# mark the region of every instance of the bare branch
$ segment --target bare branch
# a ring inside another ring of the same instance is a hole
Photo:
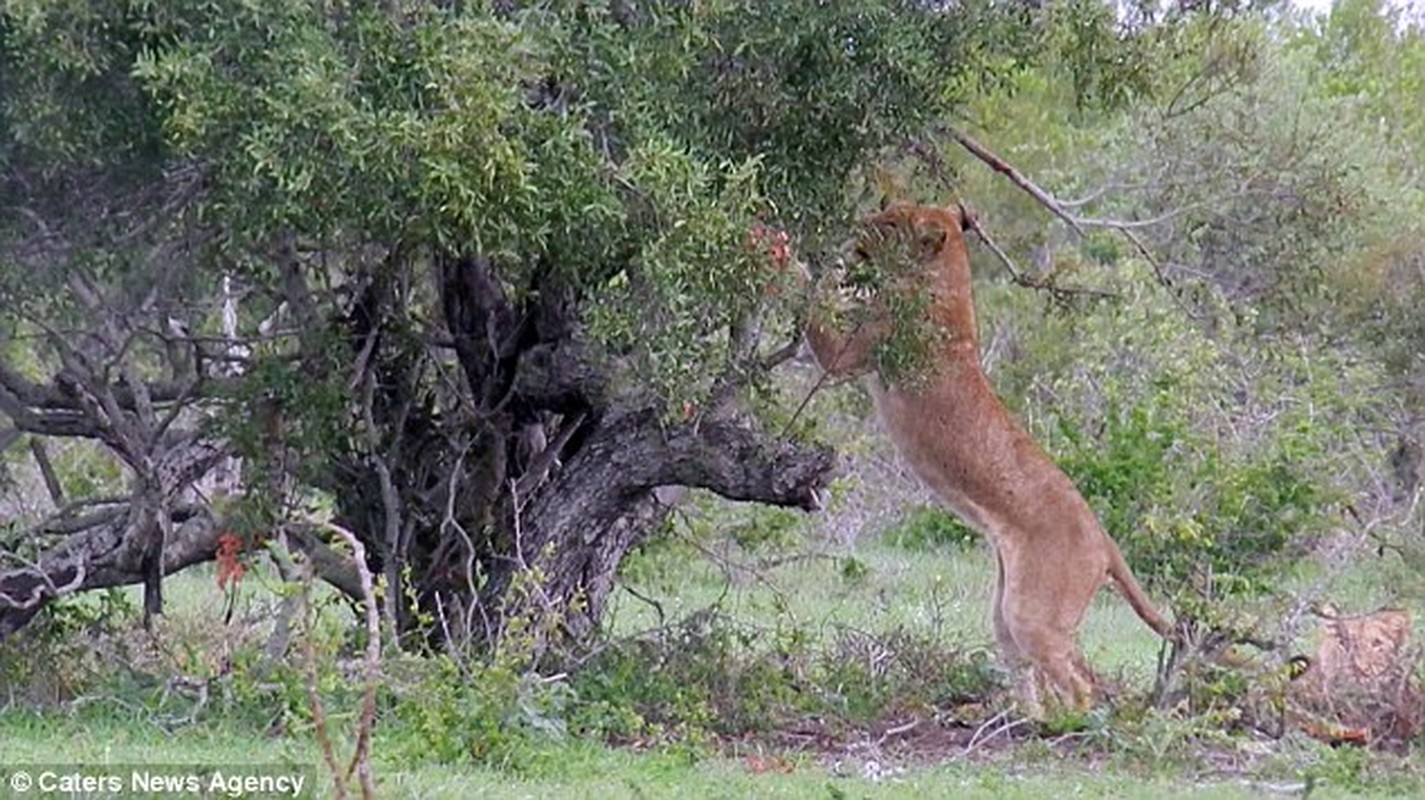
[[[1080,287],[1067,287],[1056,285],[1052,271],[1040,278],[1034,278],[1016,269],[1011,259],[986,231],[981,220],[974,215],[965,214],[969,229],[975,232],[983,244],[994,253],[1010,274],[1013,282],[1018,285],[1033,289],[1047,291],[1057,300],[1066,300],[1074,295],[1108,299],[1119,299],[1119,294],[1102,290]]]
[[[317,741],[323,761],[332,779],[333,796],[338,800],[346,800],[347,794],[346,780],[336,758],[335,751],[329,731],[325,706],[318,687],[318,659],[315,642],[317,637],[313,633],[316,623],[313,605],[310,597],[312,576],[309,569],[302,583],[301,597],[305,632],[301,637],[304,666],[304,681],[311,713],[314,737]]]
[[[9,552],[5,557],[24,565],[17,569],[0,571],[0,641],[24,626],[50,601],[63,594],[80,591],[141,583],[149,577],[130,546],[133,522],[126,511],[89,517],[94,526],[79,531],[34,559],[25,559]],[[182,520],[162,552],[162,574],[171,574],[194,564],[212,560],[222,528],[205,507],[186,506],[174,511],[174,518]]]
[[[1173,284],[1163,271],[1161,264],[1133,229],[1165,222],[1185,212],[1186,208],[1166,213],[1150,220],[1132,221],[1082,217],[1072,214],[1056,199],[999,156],[962,131],[947,125],[943,130],[963,147],[993,169],[1005,176],[1066,224],[1081,237],[1086,236],[1085,227],[1100,227],[1116,230],[1131,242],[1137,251],[1150,265],[1158,282],[1170,290]],[[1175,301],[1194,320],[1200,316],[1186,305],[1175,292],[1168,291]]]
[[[351,760],[344,775],[348,780],[354,770],[357,774],[364,800],[375,798],[374,784],[369,755],[372,731],[376,713],[376,694],[381,676],[379,615],[373,577],[367,565],[366,552],[358,536],[341,526],[328,522],[325,527],[341,537],[352,549],[354,563],[360,579],[367,632],[366,652],[364,661],[365,681],[361,713],[357,725],[357,739]]]
[[[945,126],[945,132],[984,163],[1005,176],[1013,183],[1027,193],[1081,236],[1086,235],[1081,222],[1078,218],[1067,212],[1057,200],[1014,167],[974,139],[958,129],[950,126]]]
[[[30,439],[30,451],[40,472],[52,502],[56,508],[62,508],[65,504],[64,490],[51,462],[43,442],[35,437]]]

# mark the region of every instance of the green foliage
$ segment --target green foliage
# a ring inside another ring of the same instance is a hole
[[[1062,442],[1059,461],[1119,543],[1137,573],[1176,586],[1192,579],[1212,579],[1218,592],[1260,591],[1271,587],[1277,557],[1325,528],[1331,492],[1287,454],[1223,457],[1209,442],[1188,432],[1184,421],[1161,418],[1166,404],[1159,398],[1121,412],[1110,403],[1097,436],[1090,438],[1066,420],[1060,419]]]
[[[694,615],[669,629],[606,648],[572,679],[582,712],[576,727],[583,733],[617,741],[664,741],[669,737],[696,742],[711,734],[727,736],[767,731],[796,718],[831,715],[851,721],[872,721],[894,708],[925,707],[978,700],[997,687],[992,661],[984,651],[967,652],[898,630],[881,636],[850,630],[831,643],[819,647],[800,629],[779,627],[767,642],[767,632],[738,624],[713,610]]]
[[[682,78],[674,93],[634,81],[633,93],[653,88],[665,108],[659,127],[673,122],[691,146],[704,153],[721,153],[734,160],[761,157],[767,162],[767,190],[778,199],[781,213],[814,229],[835,221],[840,204],[841,178],[863,168],[866,155],[934,120],[958,99],[963,86],[989,77],[990,58],[1023,46],[1011,21],[990,3],[965,3],[956,14],[927,13],[917,4],[900,0],[860,0],[831,4],[809,4],[795,0],[748,3],[725,0],[703,4],[688,17],[669,13],[667,23],[647,29],[648,43],[678,37],[690,43],[678,56]],[[607,73],[622,83],[639,70]]]
[[[47,0],[10,0],[0,10],[0,138],[0,167],[11,161],[26,160],[55,175],[78,168],[129,167],[150,160],[160,145],[152,107],[134,88],[128,72],[137,53],[158,43],[157,31],[127,24],[128,2],[54,3]]]
[[[922,707],[941,707],[981,703],[999,689],[999,667],[989,650],[959,648],[933,637],[924,637],[900,629],[877,634],[848,630],[842,632],[819,663],[818,684],[823,687],[820,699],[826,708],[824,713],[833,713],[855,721],[872,721],[895,709]]]
[[[776,276],[747,248],[746,231],[756,218],[780,218],[802,235],[839,237],[846,181],[881,148],[914,134],[1004,69],[999,59],[1030,46],[1023,22],[991,2],[968,3],[951,15],[901,0],[825,4],[738,1],[640,4],[637,23],[628,24],[607,4],[547,2],[501,12],[486,4],[336,7],[302,0],[155,3],[87,0],[60,6],[20,1],[5,7],[4,134],[26,160],[74,166],[86,152],[152,169],[201,164],[204,188],[190,215],[208,234],[209,257],[264,284],[278,278],[273,243],[297,239],[330,252],[374,245],[403,250],[427,245],[489,255],[513,293],[525,291],[536,269],[551,270],[586,299],[592,330],[616,352],[638,355],[634,370],[678,406],[706,391],[706,374],[727,356],[727,330],[749,317]],[[144,144],[139,154],[111,145],[117,131]],[[340,259],[327,267],[338,272],[361,268]]]
[[[727,535],[745,551],[750,553],[771,551],[776,552],[788,550],[801,541],[800,536],[804,521],[803,515],[798,512],[783,508],[769,508],[753,514],[747,522],[728,526]]]
[[[884,535],[885,539],[896,546],[914,551],[947,546],[963,550],[973,547],[980,541],[980,537],[951,513],[942,508],[934,506],[918,506],[907,511]]]
[[[268,476],[286,469],[311,482],[324,472],[323,461],[351,451],[354,446],[350,391],[336,369],[314,369],[315,364],[297,362],[277,353],[257,353],[250,363],[249,370],[230,398],[224,398],[226,412],[214,421],[214,427],[230,439],[251,470],[247,476],[252,485],[271,485]],[[343,346],[340,342],[325,341],[318,351],[334,362],[343,357]],[[258,504],[280,502],[282,498],[265,495],[249,498]],[[259,514],[253,521],[260,527],[271,522]]]
[[[997,384],[1084,495],[1139,574],[1172,588],[1209,580],[1217,592],[1258,591],[1272,586],[1273,568],[1326,530],[1346,489],[1358,476],[1341,465],[1342,453],[1358,453],[1359,463],[1370,463],[1356,429],[1390,412],[1391,400],[1367,389],[1379,380],[1379,368],[1342,349],[1319,349],[1297,339],[1274,341],[1255,336],[1250,317],[1238,328],[1223,322],[1210,334],[1194,323],[1153,280],[1145,266],[1084,266],[1088,279],[1110,268],[1129,279],[1130,294],[1117,305],[1037,315],[1032,326],[1021,332],[1017,361],[997,365]],[[999,312],[1027,313],[1034,300],[1008,289],[984,294]]]
[[[6,638],[0,645],[0,684],[8,687],[12,701],[18,696],[37,706],[53,706],[71,702],[75,697],[104,685],[109,678],[117,654],[125,649],[122,639],[136,619],[136,609],[127,597],[116,588],[99,593],[66,597],[51,603],[23,630]]]
[[[509,662],[494,661],[460,665],[447,656],[437,656],[407,678],[392,700],[377,745],[400,763],[482,764],[516,772],[537,768],[549,754],[549,745],[562,741],[566,735],[566,719],[574,700],[568,686],[558,681],[545,681]]]

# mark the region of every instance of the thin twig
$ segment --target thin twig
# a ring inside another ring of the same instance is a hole
[[[988,734],[984,734],[987,728],[1000,722],[1009,716],[1009,711],[1002,711],[986,721],[978,728],[963,752],[961,757],[968,757],[976,750],[994,739],[1030,722],[1029,718],[1014,720],[999,725],[992,730]]]
[[[304,634],[301,638],[305,665],[306,690],[312,714],[313,733],[333,783],[333,794],[336,800],[345,800],[347,796],[346,785],[341,768],[337,761],[329,733],[324,706],[318,688],[316,638],[314,634],[315,620],[310,594],[314,571],[309,560],[304,571],[301,594],[303,610]]]
[[[626,581],[620,581],[619,584],[622,589],[637,599],[652,607],[657,615],[658,623],[658,627],[663,627],[666,623],[665,613],[662,604],[657,600],[636,590]]]
[[[919,718],[914,718],[907,722],[888,729],[877,739],[875,746],[880,747],[890,738],[907,733],[917,727],[921,721]]]
[[[820,375],[807,392],[785,424],[778,437],[780,439],[786,438],[795,424],[814,396],[823,388],[832,377],[832,370],[823,368]],[[832,366],[838,364],[862,328],[868,321],[864,318],[857,323],[845,337],[840,347],[832,360]]]
[[[357,774],[363,800],[371,800],[375,797],[374,780],[370,763],[370,747],[376,712],[376,693],[381,674],[380,610],[375,594],[374,579],[366,562],[366,550],[357,536],[345,528],[330,522],[315,523],[340,537],[350,545],[361,588],[368,637],[363,665],[365,678],[362,706],[357,725],[357,740],[349,763],[344,769],[338,762],[332,742],[323,703],[318,688],[314,627],[315,623],[310,595],[312,582],[315,572],[309,559],[305,571],[301,596],[304,610],[305,633],[303,637],[303,652],[306,663],[307,693],[313,716],[314,733],[324,760],[332,777],[334,796],[340,800],[347,798],[347,784],[353,772]]]
[[[1047,291],[1057,300],[1064,300],[1073,295],[1078,295],[1106,299],[1121,299],[1119,294],[1107,291],[1083,287],[1066,287],[1055,284],[1051,273],[1041,278],[1033,278],[1016,269],[1011,259],[986,231],[981,220],[971,215],[965,215],[968,226],[1005,267],[1010,274],[1012,281],[1017,285],[1038,290]]]

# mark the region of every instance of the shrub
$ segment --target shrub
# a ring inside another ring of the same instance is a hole
[[[19,697],[41,706],[65,703],[101,684],[108,677],[115,659],[115,651],[127,648],[125,637],[136,618],[136,609],[122,590],[110,589],[81,596],[67,596],[50,603],[32,623],[0,643],[0,685],[9,687],[11,700]]]
[[[978,534],[945,509],[927,505],[921,505],[912,508],[894,525],[884,533],[884,539],[895,546],[914,551],[919,551],[942,547],[951,547],[961,550],[969,550],[980,542]]]
[[[1178,585],[1195,577],[1211,576],[1220,592],[1258,591],[1267,588],[1274,559],[1292,544],[1322,530],[1333,493],[1299,463],[1270,445],[1227,455],[1188,429],[1184,422],[1164,413],[1159,400],[1150,396],[1124,411],[1111,403],[1098,436],[1092,437],[1070,420],[1059,418],[1060,462],[1120,545],[1135,571],[1146,579]]]

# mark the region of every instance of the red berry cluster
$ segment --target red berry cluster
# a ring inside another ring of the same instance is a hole
[[[751,244],[754,250],[766,253],[777,267],[784,267],[791,258],[789,234],[784,230],[772,229],[760,224],[754,224],[750,230]]]

